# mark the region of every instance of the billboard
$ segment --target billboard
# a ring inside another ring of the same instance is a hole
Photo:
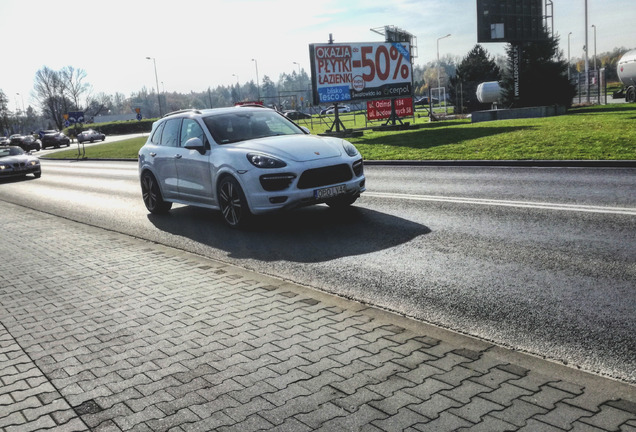
[[[383,98],[393,98],[411,96],[413,92],[412,77],[412,69],[409,43],[401,42],[377,43],[312,44],[309,46],[312,78],[313,98],[313,104],[330,104],[342,102],[349,102]]]
[[[543,0],[477,0],[477,21],[478,43],[499,42],[509,43],[544,40],[546,36],[543,20]]]
[[[391,99],[384,99],[380,100],[367,101],[367,119],[370,121],[390,118],[392,112]],[[409,97],[407,98],[399,98],[394,100],[395,111],[395,115],[399,117],[408,117],[413,116],[413,99]]]

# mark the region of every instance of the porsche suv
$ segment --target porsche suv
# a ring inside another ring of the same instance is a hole
[[[186,110],[168,114],[154,124],[147,141],[139,152],[139,172],[143,201],[151,213],[163,213],[169,211],[173,202],[221,210],[224,221],[231,227],[243,226],[253,215],[303,206],[324,203],[332,207],[344,207],[352,205],[365,189],[365,181],[362,156],[350,142],[338,138],[311,135],[308,130],[297,125],[275,110],[261,107],[237,106],[239,107],[198,110]]]

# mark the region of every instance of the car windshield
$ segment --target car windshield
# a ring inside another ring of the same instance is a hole
[[[10,147],[6,148],[0,148],[0,157],[4,157],[25,154],[23,150],[21,148],[17,147]]]
[[[240,111],[229,113],[212,115],[204,118],[203,120],[215,141],[220,144],[227,144],[259,138],[265,137],[282,135],[303,134],[303,130],[299,128],[293,123],[274,111],[263,109],[256,111]]]

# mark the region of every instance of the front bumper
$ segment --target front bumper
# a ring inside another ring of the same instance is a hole
[[[266,190],[261,177],[252,172],[241,179],[245,184],[244,190],[249,192],[247,197],[252,213],[260,214],[278,210],[295,208],[327,202],[333,199],[349,198],[353,199],[359,197],[366,189],[366,181],[363,171],[362,160],[347,164],[349,174],[343,177],[341,169],[333,169],[345,164],[339,164],[331,167],[317,166],[298,173],[291,171],[270,174],[274,177],[281,175],[280,185],[274,190]],[[332,188],[338,191],[338,195],[324,194],[317,192]],[[326,171],[328,178],[320,177]],[[312,171],[319,174],[311,174]]]

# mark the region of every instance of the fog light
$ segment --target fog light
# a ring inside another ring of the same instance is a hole
[[[278,204],[283,203],[289,198],[286,196],[280,196],[276,197],[270,197],[269,200],[271,204]]]

